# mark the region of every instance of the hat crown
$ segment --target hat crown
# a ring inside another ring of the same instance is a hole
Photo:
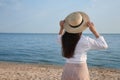
[[[70,14],[65,18],[65,22],[63,28],[64,26],[65,31],[71,33],[78,33],[82,32],[87,28],[89,27],[85,24],[89,21],[90,21],[89,18],[89,17],[86,13],[79,11],[76,12],[74,12]]]
[[[75,26],[79,25],[82,21],[82,17],[80,13],[73,13],[69,15],[68,22],[71,26]]]

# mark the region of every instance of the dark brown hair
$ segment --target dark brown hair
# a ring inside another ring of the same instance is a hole
[[[80,38],[82,33],[71,33],[65,32],[62,37],[62,56],[68,58],[69,58],[73,57],[75,48]]]

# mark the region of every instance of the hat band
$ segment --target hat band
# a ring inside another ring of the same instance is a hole
[[[82,22],[76,26],[73,26],[69,24],[70,27],[75,28],[79,27],[83,22],[84,20],[82,18]]]

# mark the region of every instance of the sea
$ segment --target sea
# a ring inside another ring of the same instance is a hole
[[[57,34],[39,33],[0,33],[0,61],[3,62],[10,62],[27,63],[42,64],[57,65],[61,65],[61,66],[65,64],[65,58],[62,57],[61,52],[61,47],[57,41],[58,34],[57,36]],[[93,67],[114,68],[119,69],[120,69],[120,34],[100,34],[103,35],[108,44],[108,49],[104,50],[97,50],[89,51],[87,54],[88,59],[87,60],[88,66]],[[91,34],[83,34],[83,35],[92,37],[93,38],[95,37]]]

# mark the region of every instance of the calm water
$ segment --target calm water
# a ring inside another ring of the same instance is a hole
[[[65,61],[61,56],[61,52],[60,47],[56,40],[57,36],[56,34],[16,34],[0,33],[0,61],[18,62],[27,63],[31,63],[48,64],[55,64],[62,65],[66,62]],[[109,46],[110,47],[106,50],[100,51],[92,51],[88,52],[88,65],[91,66],[107,67],[114,68],[119,68],[120,70],[120,34],[103,34]],[[92,37],[94,37],[91,35],[85,34]]]

